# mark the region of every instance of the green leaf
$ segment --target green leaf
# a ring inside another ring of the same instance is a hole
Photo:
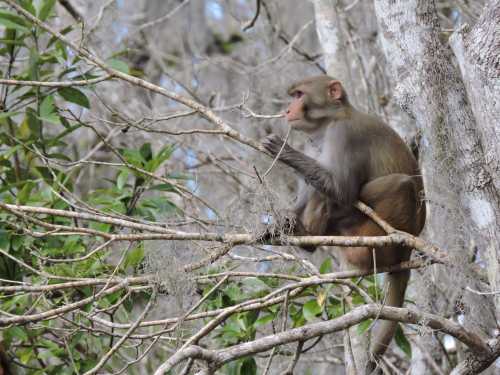
[[[142,145],[139,151],[144,160],[147,161],[151,160],[153,154],[152,150],[151,145],[150,143],[146,143]]]
[[[257,294],[268,291],[269,289],[268,285],[266,284],[261,280],[255,277],[249,277],[242,280],[242,286],[245,291],[246,292],[252,294]]]
[[[19,39],[16,39],[16,36],[19,36],[19,33],[15,32],[17,31],[13,29],[6,29],[5,33],[3,38],[0,38],[0,44],[4,44],[7,48],[0,49],[0,54],[3,55],[7,52],[11,55],[12,55],[13,51],[16,46],[26,46],[23,40],[26,34],[21,34]],[[18,88],[13,89],[16,90],[20,88]]]
[[[26,341],[28,340],[28,336],[26,331],[24,328],[17,326],[12,326],[4,331],[3,335],[5,340],[6,340],[10,343],[14,339],[21,341]]]
[[[123,149],[122,148],[121,153],[127,162],[137,167],[143,168],[142,167],[145,162],[141,154],[138,150],[132,149]]]
[[[395,336],[395,341],[399,348],[411,359],[412,357],[412,352],[411,345],[407,339],[402,329],[400,324],[398,324],[396,329]]]
[[[259,310],[253,310],[243,314],[245,315],[244,316],[246,328],[251,326],[255,323],[259,316],[260,312]]]
[[[275,314],[268,314],[258,319],[254,324],[255,328],[256,327],[268,324],[269,323],[275,319]]]
[[[322,310],[322,309],[318,304],[316,300],[311,300],[307,302],[306,302],[303,307],[303,313],[304,317],[307,321],[311,321],[315,320],[315,317],[321,314]]]
[[[49,95],[45,97],[40,106],[40,117],[47,117],[54,113],[55,112],[54,99],[53,95]]]
[[[303,306],[296,306],[295,304],[291,304],[289,308],[289,312],[293,325],[294,328],[302,326],[306,323],[303,312],[302,307]]]
[[[58,94],[62,97],[69,102],[73,103],[86,108],[90,110],[90,103],[88,99],[85,94],[81,91],[75,88],[71,87],[65,87],[58,90]]]
[[[40,56],[37,49],[33,48],[30,49],[29,60],[29,62],[28,79],[38,81],[39,79],[39,73],[40,67],[43,63],[40,62]]]
[[[321,265],[319,270],[320,272],[320,274],[324,274],[328,273],[332,271],[332,261],[330,257],[328,257]]]
[[[248,357],[243,360],[243,362],[240,371],[240,375],[256,375],[257,373],[257,365],[255,359],[252,357]]]
[[[14,116],[20,113],[21,112],[1,112],[0,115],[0,120]]]
[[[67,27],[60,31],[58,32],[62,35],[65,35],[71,31],[73,30],[73,25],[72,25],[67,26]],[[52,45],[53,44],[58,41],[58,38],[54,36],[52,36],[47,45],[47,49],[51,47]]]
[[[239,375],[239,371],[240,365],[239,361],[232,361],[224,366],[223,368],[224,374],[229,375]]]
[[[155,190],[162,191],[175,192],[177,191],[173,185],[169,184],[160,184],[149,187],[149,190]]]
[[[5,11],[0,11],[0,25],[2,25],[6,27],[7,28],[14,29],[23,32],[28,32],[29,30],[28,26],[25,20],[22,18],[12,13]]]
[[[42,118],[40,118],[40,119],[48,122],[53,124],[60,125],[61,123],[59,115],[56,113],[54,113],[49,116]]]
[[[168,198],[159,196],[155,197],[145,198],[140,201],[140,207],[143,208],[150,208],[157,211],[159,213],[167,213],[173,211],[176,207]]]
[[[35,358],[36,357],[34,353],[32,348],[28,348],[20,351],[19,352],[19,359],[22,364],[27,365],[30,361],[30,360]]]
[[[29,130],[29,132],[28,136],[31,136],[32,139],[37,139],[40,137],[41,133],[42,125],[36,113],[33,109],[28,107],[27,109],[26,107],[26,119],[21,126],[23,126],[27,125]],[[22,130],[21,134],[26,133],[25,129],[19,129]]]
[[[21,205],[23,205],[27,203],[31,193],[35,185],[32,181],[28,181],[18,193],[16,197],[17,203]]]
[[[33,15],[36,16],[36,10],[33,4],[33,0],[19,0],[18,3],[26,10]]]
[[[43,21],[45,21],[49,16],[54,7],[56,0],[44,0],[43,4],[40,10],[39,15],[38,17]]]
[[[147,167],[150,172],[154,172],[165,160],[169,159],[175,149],[175,146],[171,145],[167,145],[159,151],[157,155],[149,161]],[[150,159],[145,159],[148,160]]]
[[[122,190],[128,180],[129,172],[127,169],[123,169],[119,174],[117,178],[116,185],[119,190]]]
[[[40,108],[40,114],[39,118],[42,120],[58,125],[61,124],[59,116],[57,112],[56,113],[56,108],[54,104],[54,99],[53,95],[48,95],[42,102]]]
[[[326,310],[327,310],[329,318],[335,318],[340,316],[344,314],[344,309],[342,304],[339,300],[332,297],[329,297],[327,300]]]
[[[242,297],[242,290],[234,283],[233,283],[224,288],[224,292],[231,300],[235,302],[239,301]]]
[[[141,263],[144,258],[144,248],[141,244],[135,248],[129,251],[126,257],[124,265],[124,269],[130,266],[135,267]]]
[[[107,61],[108,66],[114,69],[123,73],[129,74],[129,69],[126,63],[120,60],[116,59],[112,59]]]
[[[359,335],[363,334],[371,325],[373,320],[372,319],[368,319],[362,322],[357,325],[357,331]]]

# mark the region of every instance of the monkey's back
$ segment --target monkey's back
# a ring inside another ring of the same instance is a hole
[[[405,174],[412,176],[420,176],[418,164],[413,154],[408,146],[395,130],[375,116],[359,113],[360,125],[365,128],[362,132],[365,134],[364,139],[366,149],[368,166],[367,171],[367,182],[376,178],[396,173]],[[370,136],[366,137],[367,130]]]
[[[411,183],[414,187],[414,193],[410,198],[417,207],[417,221],[415,229],[409,231],[413,234],[419,234],[424,225],[426,212],[424,198],[424,190],[422,178],[417,161],[415,157],[408,146],[395,130],[378,118],[374,116],[361,114],[365,116],[366,121],[365,125],[371,127],[370,133],[373,135],[368,141],[367,148],[369,166],[367,176],[367,183],[371,181],[378,180],[382,177],[387,177],[387,181],[395,180],[393,177],[397,175],[402,184]]]

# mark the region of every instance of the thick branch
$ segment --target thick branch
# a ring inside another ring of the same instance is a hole
[[[236,245],[255,243],[255,236],[248,234],[191,233],[171,230],[158,226],[131,222],[121,219],[112,218],[101,215],[96,215],[71,211],[52,209],[42,207],[26,206],[6,204],[0,202],[0,207],[15,214],[25,212],[67,217],[100,222],[141,230],[154,233],[138,234],[113,234],[94,231],[90,234],[99,235],[105,238],[120,241],[151,240],[197,240],[214,241]],[[381,247],[398,244],[413,248],[429,256],[438,263],[448,263],[448,256],[437,247],[419,238],[407,233],[398,231],[394,231],[386,236],[357,237],[345,236],[293,236],[271,239],[270,244],[277,246],[305,246],[309,245],[318,246],[335,246],[356,247],[360,246]],[[90,231],[86,228],[68,227],[58,225],[57,229],[72,231]],[[24,217],[32,221],[35,219]],[[46,223],[47,226],[56,226]]]
[[[478,335],[465,329],[459,324],[436,315],[421,312],[413,309],[389,307],[375,304],[361,306],[338,318],[323,322],[309,324],[302,327],[271,335],[249,342],[237,345],[224,349],[203,352],[203,358],[207,360],[212,368],[218,368],[224,364],[233,360],[258,353],[267,351],[277,346],[299,341],[303,341],[349,328],[369,318],[376,318],[396,321],[413,324],[421,324],[421,322],[433,329],[448,333],[464,343],[472,350],[480,355],[492,355],[493,351]],[[156,371],[155,375],[164,374],[182,361],[195,355],[201,355],[199,351],[191,346],[175,354]]]
[[[475,355],[471,353],[468,354],[466,359],[463,362],[459,363],[451,373],[451,375],[469,375],[476,374],[480,373],[488,368],[496,359],[500,357],[500,340],[498,339],[491,343],[490,342],[491,351],[486,351],[480,355]]]

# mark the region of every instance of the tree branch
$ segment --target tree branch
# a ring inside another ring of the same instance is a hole
[[[180,103],[196,111],[206,119],[212,123],[222,131],[225,136],[258,150],[265,152],[265,150],[260,143],[252,139],[245,137],[230,126],[221,118],[216,115],[212,110],[195,101],[139,78],[135,77],[112,68],[99,58],[95,56],[87,50],[79,46],[51,27],[46,23],[42,21],[23,8],[13,0],[3,0],[19,13],[39,27],[55,37],[63,43],[72,49],[84,60],[90,64],[99,67],[111,76],[148,90]]]
[[[85,80],[63,81],[28,81],[22,80],[4,79],[0,79],[0,85],[25,86],[51,87],[65,87],[84,86],[91,85],[108,80],[113,77],[108,74],[101,77]]]
[[[71,231],[83,231],[109,239],[120,241],[151,240],[200,240],[213,241],[237,245],[255,243],[255,236],[248,234],[191,233],[171,230],[155,225],[136,223],[121,219],[110,218],[106,216],[40,207],[7,204],[0,202],[0,207],[15,214],[21,212],[25,212],[75,218],[106,223],[156,233],[154,234],[113,234],[91,230],[85,228],[46,224],[55,228]],[[287,236],[272,239],[269,243],[276,246],[302,246],[311,245],[315,246],[382,247],[398,244],[413,248],[431,257],[435,262],[445,264],[449,262],[447,254],[434,245],[427,243],[423,240],[410,234],[392,229],[392,233],[385,236],[366,236],[362,237],[350,236]],[[23,217],[33,222],[34,218]]]
[[[413,324],[424,324],[430,328],[450,334],[465,344],[478,355],[490,358],[495,354],[495,349],[490,348],[478,335],[467,330],[459,324],[436,315],[422,312],[415,309],[390,307],[374,304],[361,306],[338,318],[332,320],[310,324],[297,328],[260,338],[253,341],[218,350],[202,350],[198,347],[190,346],[177,352],[166,362],[157,369],[154,375],[159,375],[169,371],[187,358],[200,358],[209,362],[210,368],[216,369],[233,360],[258,353],[267,351],[277,346],[303,341],[349,328],[367,319],[377,318]]]
[[[95,295],[67,305],[37,314],[18,316],[13,316],[6,318],[0,318],[0,327],[4,327],[12,325],[19,325],[44,320],[52,319],[62,314],[75,310],[88,304],[100,298],[116,292],[128,286],[126,279],[124,281],[108,289],[103,289]]]

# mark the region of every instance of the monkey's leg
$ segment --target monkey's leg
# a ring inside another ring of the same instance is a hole
[[[360,193],[360,200],[374,209],[380,217],[397,229],[416,235],[421,231],[425,217],[425,206],[420,196],[422,192],[421,182],[419,178],[414,177],[403,174],[391,174],[391,175],[380,177],[371,181],[363,186]]]
[[[394,174],[376,179],[363,186],[360,199],[374,209],[377,214],[396,228],[405,231],[416,234],[419,229],[418,218],[418,209],[416,188],[412,178],[406,175]],[[360,269],[370,269],[394,265],[409,259],[410,255],[410,249],[400,246],[390,246],[373,250],[367,247],[345,248],[343,252],[348,262]],[[410,274],[408,270],[400,272],[386,274],[384,280],[384,288],[386,292],[383,303],[388,306],[400,307],[403,305],[405,292]],[[371,341],[370,352],[375,360],[385,352],[393,337],[397,326],[397,322],[381,320],[376,323],[371,335]],[[342,230],[342,235],[371,236],[385,235],[384,231],[368,217],[362,217],[359,222],[346,229]],[[371,362],[366,370],[369,374],[376,366],[376,362]]]

